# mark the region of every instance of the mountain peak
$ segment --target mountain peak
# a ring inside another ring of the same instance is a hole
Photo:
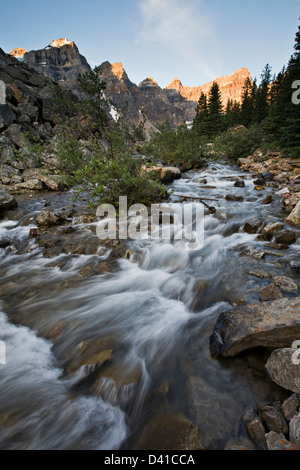
[[[120,81],[125,73],[126,73],[123,67],[123,65],[120,61],[120,63],[113,63],[111,66],[112,73],[113,73]]]
[[[72,42],[65,38],[58,38],[60,39],[52,40],[50,44],[51,47],[55,47],[59,48],[66,45],[71,45],[69,46],[74,47],[74,42]]]
[[[25,53],[30,51],[25,49],[18,47],[20,48],[16,48],[12,50],[9,54],[19,59],[22,59]]]
[[[170,89],[181,90],[179,89],[183,86],[182,83],[178,77],[175,77],[170,84],[165,88]]]
[[[151,77],[147,77],[146,79],[142,81],[139,85],[139,87],[159,87],[158,82],[157,82]]]

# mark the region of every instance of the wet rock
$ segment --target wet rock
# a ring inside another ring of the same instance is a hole
[[[274,279],[274,284],[279,287],[281,291],[288,293],[298,293],[298,291],[299,289],[297,284],[290,278],[283,276],[276,276]]]
[[[8,193],[3,189],[0,186],[0,215],[2,215],[5,211],[16,208],[17,206],[17,202],[14,196],[13,196]]]
[[[287,230],[283,230],[285,231],[282,231],[275,233],[274,238],[275,236],[275,241],[276,243],[289,245],[295,243],[297,239],[297,236],[295,232],[293,231]]]
[[[237,180],[234,184],[235,188],[236,187],[242,188],[245,187],[245,182],[241,180]]]
[[[34,179],[24,182],[15,184],[14,187],[14,191],[40,191],[44,189],[43,182],[38,179]]]
[[[166,450],[173,451],[177,450],[181,451],[204,450],[199,430],[197,427],[182,414],[174,414],[171,412],[166,410],[165,412],[161,411],[158,415],[156,414],[148,422],[142,431],[138,441],[133,446],[133,450]]]
[[[82,367],[85,374],[89,374],[93,372],[97,369],[108,363],[113,357],[113,352],[116,346],[116,339],[112,336],[105,336],[100,338],[90,339],[83,341],[79,349],[65,368],[67,374],[73,373]]]
[[[254,410],[248,410],[243,418],[244,423],[249,436],[252,440],[254,442],[262,449],[267,450],[267,444],[265,436],[265,429],[259,416]]]
[[[41,227],[49,227],[54,225],[58,225],[61,221],[60,217],[55,214],[52,212],[44,210],[45,211],[41,211],[39,215],[37,216],[36,221],[37,225]]]
[[[262,175],[261,175],[264,180],[264,181],[269,182],[273,181],[274,176],[273,173],[269,172],[264,172],[266,173],[262,173]]]
[[[260,191],[264,190],[265,188],[262,186],[255,186],[255,190]]]
[[[281,411],[280,407],[280,403],[276,406],[264,405],[260,405],[257,410],[262,421],[265,425],[268,430],[278,433],[288,434],[288,426],[286,421]]]
[[[187,390],[188,410],[189,416],[193,416],[193,420],[199,425],[200,433],[202,435],[204,447],[208,449],[216,448],[223,440],[224,446],[230,434],[231,436],[233,429],[233,421],[229,418],[227,410],[231,408],[231,412],[241,415],[242,411],[238,403],[234,403],[230,394],[226,394],[225,390],[221,392],[215,388],[214,384],[210,384],[206,377],[190,376],[187,383]]]
[[[279,196],[283,196],[287,194],[290,194],[290,192],[288,188],[286,187],[285,187],[281,189],[275,193],[275,194]]]
[[[261,236],[262,239],[267,241],[271,240],[275,233],[283,229],[284,228],[284,224],[280,222],[276,222],[278,223],[269,224],[264,227],[262,231]]]
[[[227,194],[225,198],[228,201],[238,202],[242,202],[243,201],[243,197],[241,196],[237,196],[229,194]]]
[[[121,244],[120,245],[113,249],[110,254],[108,258],[108,262],[109,262],[122,258],[126,258],[128,251],[125,245]]]
[[[293,270],[297,272],[300,272],[300,261],[294,260],[290,262],[290,265]]]
[[[292,418],[289,424],[289,437],[291,442],[296,445],[300,447],[300,413]]]
[[[221,314],[217,321],[210,339],[210,349],[212,355],[221,355],[225,357],[230,357],[248,349],[260,346],[274,348],[279,348],[290,347],[295,338],[300,338],[300,296],[292,299],[284,298],[259,304],[239,306]]]
[[[287,348],[283,348],[281,349],[277,349],[273,351],[268,360],[265,367],[270,377],[275,383],[288,390],[298,393],[300,392],[300,369],[299,364],[293,363],[294,358],[295,360],[295,354],[298,357],[297,349]],[[293,344],[294,338],[300,338],[298,331],[290,340],[290,345]],[[299,312],[298,315],[299,318]]]
[[[267,449],[272,451],[281,450],[298,450],[296,446],[294,444],[287,440],[283,433],[279,434],[273,431],[270,431],[270,432],[266,434]]]
[[[299,413],[300,403],[300,397],[297,393],[293,393],[291,396],[284,401],[281,407],[281,410],[286,421],[289,422],[293,417]]]
[[[113,269],[111,265],[105,261],[93,260],[86,264],[79,272],[79,274],[83,277],[87,278],[91,277],[95,275],[101,275],[108,272],[113,272]]]
[[[271,203],[272,201],[273,203],[273,199],[272,195],[268,195],[262,202],[262,204],[267,205]]]
[[[244,224],[243,229],[246,232],[250,234],[254,234],[257,233],[262,224],[262,222],[260,219],[256,218],[253,218],[249,220]]]
[[[265,252],[257,249],[253,249],[249,247],[245,247],[240,254],[240,256],[248,256],[256,260],[260,260],[261,259],[265,256]]]
[[[287,218],[285,219],[286,223],[290,224],[291,225],[299,225],[300,223],[300,201],[298,201],[297,204],[293,210]]]
[[[255,185],[258,186],[264,186],[265,182],[264,178],[259,178],[253,181],[254,186]]]
[[[271,278],[272,276],[268,273],[266,271],[260,270],[255,270],[257,271],[253,271],[249,272],[249,275],[254,276],[261,279],[266,278]]]
[[[265,301],[271,301],[282,298],[282,295],[279,289],[273,284],[270,285],[260,290],[260,301],[264,302]]]
[[[39,237],[41,233],[39,229],[35,228],[31,228],[29,233],[29,237],[31,238],[35,238]]]

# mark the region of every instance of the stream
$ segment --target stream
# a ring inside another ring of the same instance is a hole
[[[128,255],[116,261],[118,269],[108,269],[89,276],[83,269],[97,259],[109,265],[111,247],[99,245],[94,253],[59,253],[49,259],[43,255],[44,248],[30,234],[30,230],[36,228],[35,217],[42,209],[57,210],[73,207],[72,194],[36,194],[31,197],[20,197],[18,210],[10,212],[0,223],[0,288],[0,339],[6,345],[6,364],[0,364],[0,449],[171,449],[179,438],[186,439],[187,430],[198,429],[205,449],[223,449],[234,444],[255,447],[248,437],[242,421],[245,411],[261,402],[280,400],[287,396],[284,390],[272,383],[263,368],[269,353],[262,349],[250,351],[232,359],[215,359],[210,356],[209,339],[219,314],[245,302],[252,304],[259,302],[259,290],[270,283],[269,276],[286,275],[300,283],[299,273],[292,272],[289,262],[300,257],[300,239],[284,251],[269,247],[269,242],[257,240],[257,235],[247,234],[241,229],[246,220],[257,217],[270,224],[286,218],[279,196],[274,195],[272,204],[262,204],[263,199],[278,190],[269,186],[258,192],[253,183],[254,177],[235,166],[213,163],[204,170],[189,171],[169,186],[173,191],[169,200],[175,204],[183,201],[175,194],[216,199],[210,202],[217,210],[204,218],[204,247],[189,251],[182,240],[132,240],[127,243]],[[69,224],[84,237],[95,236],[97,223],[77,221],[74,217]],[[249,256],[249,249],[267,248],[269,253],[259,260]],[[226,201],[227,194],[243,197],[243,201]],[[245,187],[234,187],[234,181],[239,178],[245,182]],[[260,270],[268,274],[261,278],[252,274]],[[85,202],[81,200],[76,207],[83,209]]]

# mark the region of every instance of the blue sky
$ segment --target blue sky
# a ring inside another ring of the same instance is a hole
[[[265,64],[269,61],[273,73],[277,73],[288,60],[293,51],[294,38],[299,24],[300,8],[300,0],[108,0],[50,0],[15,0],[11,2],[2,2],[1,9],[0,46],[6,53],[17,47],[23,47],[30,50],[43,48],[54,39],[66,37],[76,43],[80,51],[92,66],[99,65],[105,61],[122,63],[130,79],[137,84],[150,75],[163,87],[167,86],[177,75],[185,86],[195,86],[203,84],[217,77],[231,73],[241,67],[247,67],[253,77],[259,77]]]

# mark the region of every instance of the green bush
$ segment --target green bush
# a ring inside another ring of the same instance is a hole
[[[257,148],[261,146],[263,137],[260,125],[253,125],[249,129],[243,128],[236,131],[229,130],[224,133],[220,134],[215,140],[214,145],[214,149],[215,153],[225,157],[235,162],[238,158],[245,157],[253,152]]]

